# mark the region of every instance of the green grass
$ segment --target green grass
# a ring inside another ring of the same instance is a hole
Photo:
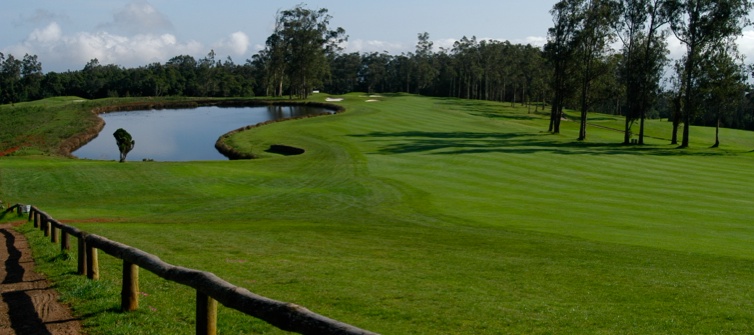
[[[384,334],[625,334],[754,333],[754,227],[749,223],[754,214],[753,133],[723,130],[721,148],[711,149],[715,129],[693,128],[690,150],[669,146],[670,123],[649,121],[647,146],[621,146],[622,133],[590,126],[587,142],[577,143],[578,123],[564,121],[561,135],[546,134],[547,116],[499,103],[393,95],[368,103],[360,94],[349,94],[342,103],[349,111],[337,115],[278,123],[236,134],[230,140],[236,147],[260,155],[262,159],[247,161],[162,163],[142,162],[115,163],[30,156],[0,157],[0,197],[6,202],[32,203],[61,220],[70,220],[78,227],[150,252],[173,264],[210,271],[235,284],[271,298],[297,303],[324,315]],[[141,288],[146,294],[137,313],[117,313],[120,265],[116,260],[102,255],[102,281],[94,283],[74,276],[75,260],[61,258],[56,249],[35,232],[30,234],[41,270],[48,273],[94,334],[177,334],[193,332],[193,293],[142,271]],[[220,334],[279,333],[268,325],[221,307]],[[305,155],[285,157],[263,152],[272,143],[306,148]],[[623,121],[610,115],[593,115],[593,124],[620,129]]]

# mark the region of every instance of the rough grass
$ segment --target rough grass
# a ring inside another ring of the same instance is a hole
[[[297,303],[330,317],[385,334],[498,334],[502,333],[661,334],[753,333],[754,233],[749,218],[754,217],[752,154],[754,135],[748,132],[724,130],[721,149],[710,149],[715,129],[692,128],[692,148],[680,150],[668,144],[670,124],[653,120],[647,125],[650,138],[645,146],[621,146],[622,133],[591,126],[587,142],[576,142],[578,123],[564,122],[562,135],[546,134],[546,117],[509,104],[393,95],[366,104],[360,94],[351,94],[342,103],[349,111],[342,114],[273,124],[234,135],[230,140],[235,147],[258,154],[262,159],[246,161],[175,163],[133,162],[123,164],[42,157],[7,157],[0,159],[0,195],[5,202],[29,202],[81,228],[141,248],[175,264],[214,272],[231,282],[272,298]],[[193,322],[193,293],[142,273],[141,290],[145,292],[139,313],[117,313],[120,264],[103,255],[103,280],[95,284],[71,275],[75,262],[63,259],[49,242],[37,240],[38,261],[85,320],[91,333],[154,334],[191,333]],[[221,308],[220,333],[278,333],[266,324]],[[306,149],[303,155],[287,157],[264,152],[273,143]],[[596,114],[593,124],[621,129],[621,119]]]

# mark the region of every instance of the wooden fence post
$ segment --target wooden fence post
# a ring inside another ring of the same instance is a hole
[[[66,230],[61,229],[62,233],[61,240],[61,250],[62,252],[66,252],[70,250],[70,236]]]
[[[217,301],[205,294],[197,290],[196,299],[196,335],[217,335]]]
[[[98,258],[98,254],[97,249],[91,246],[87,242],[86,250],[87,258],[86,256],[87,264],[87,277],[92,280],[99,280]]]
[[[80,275],[87,275],[87,258],[85,236],[83,234],[78,237],[78,248],[77,252],[78,256],[78,266],[77,273]]]
[[[51,243],[57,243],[58,241],[58,232],[59,230],[54,223],[51,222],[50,225],[50,229]]]
[[[45,216],[42,216],[41,219],[39,227],[40,230],[44,232],[45,231],[45,227],[47,224],[47,219],[49,219]]]
[[[38,228],[39,226],[39,217],[42,215],[37,211],[35,211],[34,220],[34,228]]]
[[[123,272],[121,298],[121,311],[135,311],[138,307],[139,303],[138,299],[139,291],[139,266],[123,260]]]
[[[43,222],[44,237],[49,237],[51,228],[50,229],[51,224],[47,217]]]

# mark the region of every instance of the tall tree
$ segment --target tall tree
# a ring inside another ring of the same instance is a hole
[[[452,50],[459,63],[458,68],[458,73],[459,77],[457,87],[458,90],[457,97],[471,99],[478,98],[478,83],[483,73],[483,69],[481,63],[480,48],[476,37],[469,38],[464,36],[460,40],[455,42]]]
[[[281,65],[277,56],[282,56],[286,64],[284,72],[289,82],[289,94],[304,98],[308,97],[313,88],[322,86],[324,78],[328,75],[330,70],[326,55],[336,49],[338,44],[346,40],[345,31],[341,27],[330,31],[329,24],[331,17],[326,9],[312,10],[299,5],[292,9],[279,12],[276,21],[276,30],[268,40],[269,53],[274,58],[272,69],[276,70]]]
[[[624,144],[629,144],[632,124],[635,120],[640,120],[639,144],[644,144],[644,121],[648,111],[655,100],[659,89],[659,82],[666,60],[667,51],[666,42],[666,34],[661,30],[671,19],[670,11],[673,0],[616,0],[614,6],[619,14],[617,19],[614,23],[614,27],[623,45],[622,53],[623,59],[620,77],[625,87],[626,95],[626,115],[624,135]]]
[[[41,85],[44,76],[42,70],[42,65],[39,61],[37,56],[26,54],[22,61],[22,68],[21,72],[23,89],[23,100],[34,100],[42,98]]]
[[[576,55],[579,61],[581,86],[580,107],[581,111],[579,141],[586,140],[587,119],[591,101],[590,92],[592,83],[599,77],[605,74],[606,67],[601,65],[603,59],[610,49],[609,44],[612,39],[609,23],[615,20],[613,8],[608,0],[586,0],[581,11],[582,23],[575,33]]]
[[[548,29],[548,41],[545,46],[545,55],[552,69],[551,87],[553,94],[549,127],[548,131],[555,133],[560,133],[560,125],[563,114],[564,103],[567,97],[573,94],[573,89],[570,81],[572,77],[575,62],[574,57],[576,46],[575,40],[578,29],[583,19],[581,8],[584,0],[561,0],[555,4],[550,12],[553,17],[554,26]]]
[[[429,34],[426,32],[418,34],[418,41],[416,45],[416,50],[414,56],[415,60],[414,64],[415,68],[414,74],[416,79],[416,87],[417,93],[421,93],[433,83],[438,75],[438,71],[434,63],[433,43],[429,38]]]
[[[682,110],[684,126],[681,147],[689,147],[689,129],[698,111],[697,104],[692,103],[693,97],[699,88],[699,80],[702,70],[702,66],[710,54],[709,49],[726,39],[740,35],[744,26],[749,24],[747,16],[752,7],[752,2],[748,0],[675,0],[673,4],[674,18],[671,23],[672,30],[675,35],[686,47],[683,71],[684,90]]]
[[[16,58],[11,53],[4,57],[0,52],[0,85],[2,92],[2,96],[0,96],[0,102],[5,103],[13,103],[21,100],[21,93],[23,89],[21,81],[22,61]]]
[[[378,91],[385,91],[388,74],[388,65],[391,61],[391,57],[386,52],[382,53],[373,52],[363,55],[362,56],[362,67],[359,73],[360,80],[364,86],[364,90],[369,93],[372,93]]]
[[[724,117],[728,116],[744,102],[744,93],[747,89],[745,82],[747,78],[746,68],[743,64],[743,57],[738,53],[736,45],[732,39],[726,39],[708,50],[708,54],[701,58],[706,60],[699,77],[699,93],[703,100],[703,105],[713,120],[716,128],[714,148],[720,146],[719,129]]]
[[[355,53],[339,54],[335,55],[330,59],[332,74],[325,86],[326,91],[333,94],[342,94],[355,91],[358,85],[359,71],[361,70],[362,62],[362,58],[359,54],[354,52]]]

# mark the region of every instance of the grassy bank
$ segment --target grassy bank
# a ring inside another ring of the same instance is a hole
[[[750,132],[723,131],[721,149],[706,149],[714,141],[713,129],[692,128],[692,149],[679,150],[668,144],[670,126],[665,122],[649,121],[647,146],[620,146],[622,120],[608,116],[595,116],[587,142],[577,143],[578,124],[565,121],[562,135],[546,134],[546,117],[508,104],[396,95],[365,103],[366,97],[355,94],[343,97],[348,112],[331,116],[277,123],[233,135],[228,143],[261,156],[259,160],[215,162],[131,162],[124,164],[36,156],[0,157],[0,196],[5,201],[30,203],[83,229],[138,247],[175,264],[211,271],[258,294],[306,306],[316,312],[384,334],[615,333],[751,333],[754,320],[750,287],[754,284],[754,231],[748,219],[754,216],[751,162],[754,137]],[[94,333],[151,334],[190,333],[193,321],[192,293],[144,273],[141,288],[145,293],[139,313],[118,314],[118,263],[103,256],[103,281],[94,283],[70,275],[75,263],[60,257],[44,240],[34,240],[41,268],[49,273]],[[276,333],[266,325],[221,308],[221,333]],[[286,157],[263,152],[272,143],[307,149],[304,155]]]

